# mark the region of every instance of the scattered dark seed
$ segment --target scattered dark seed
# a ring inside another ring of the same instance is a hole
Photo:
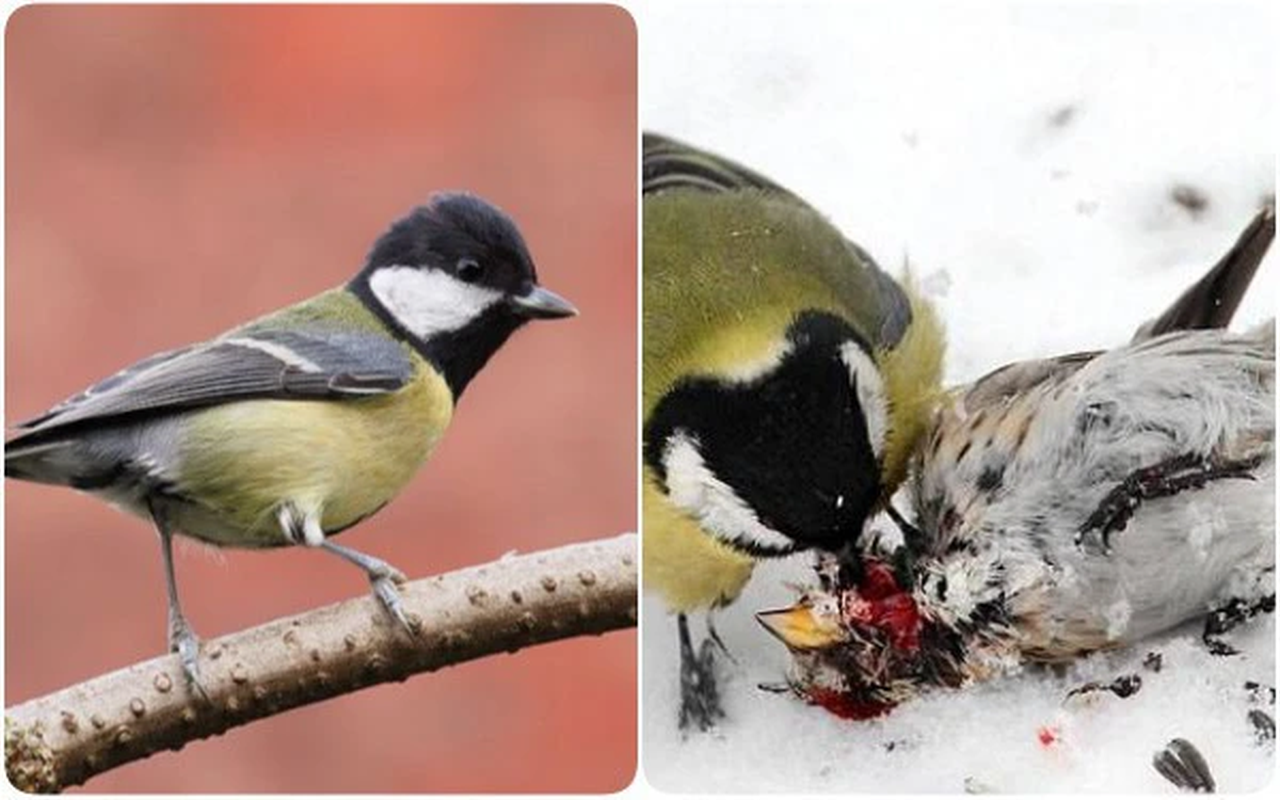
[[[1265,702],[1270,705],[1274,705],[1276,698],[1276,692],[1274,687],[1254,681],[1246,681],[1244,687],[1249,694],[1249,699],[1253,702]]]
[[[1253,727],[1256,742],[1261,745],[1275,740],[1276,733],[1275,722],[1271,715],[1258,709],[1250,709],[1246,717]]]
[[[1196,792],[1211,793],[1215,791],[1216,785],[1208,766],[1202,755],[1188,740],[1176,738],[1168,743],[1165,748],[1154,755],[1152,763],[1154,768],[1164,777],[1180,789]]]
[[[1067,127],[1074,119],[1078,109],[1073,105],[1068,104],[1060,107],[1052,112],[1048,117],[1048,123],[1050,127],[1061,129]]]
[[[1189,184],[1177,184],[1170,189],[1169,197],[1173,202],[1187,211],[1192,218],[1200,218],[1209,206],[1209,199],[1203,190]]]

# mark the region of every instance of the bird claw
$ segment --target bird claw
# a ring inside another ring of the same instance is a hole
[[[1154,499],[1174,496],[1184,491],[1200,489],[1210,481],[1225,479],[1254,479],[1253,471],[1262,461],[1261,455],[1233,460],[1212,455],[1202,456],[1195,453],[1186,453],[1133,471],[1107,493],[1079,530],[1074,540],[1079,548],[1090,533],[1097,531],[1101,541],[1101,550],[1104,555],[1110,554],[1110,535],[1115,532],[1122,532],[1143,503]]]
[[[417,635],[418,627],[413,624],[405,613],[399,591],[397,587],[406,581],[404,574],[393,568],[387,567],[386,571],[370,572],[370,583],[375,596],[385,611],[389,614],[411,635]]]
[[[702,733],[714,730],[717,722],[725,717],[720,701],[715,669],[717,643],[714,641],[720,637],[709,637],[702,642],[697,655],[694,654],[685,616],[681,615],[679,619],[680,648],[681,660],[680,668],[681,702],[679,717],[679,729],[686,732],[695,724]]]
[[[1074,538],[1074,544],[1079,551],[1086,553],[1099,554],[1103,556],[1109,556],[1111,552],[1110,533],[1104,528],[1095,528],[1091,527],[1080,530]]]
[[[709,638],[703,642],[697,658],[688,664],[682,664],[681,673],[682,697],[679,726],[682,731],[686,731],[694,724],[701,731],[706,732],[714,729],[718,721],[726,717],[720,702],[718,684],[715,674],[715,646]]]
[[[171,615],[169,626],[169,650],[179,656],[181,666],[189,687],[205,701],[209,701],[209,696],[202,683],[198,662],[200,642],[183,617]]]

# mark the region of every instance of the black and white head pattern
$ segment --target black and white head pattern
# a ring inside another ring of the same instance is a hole
[[[644,456],[670,501],[696,519],[705,531],[737,549],[757,557],[778,556],[814,546],[834,550],[858,537],[880,494],[880,467],[887,427],[887,411],[882,380],[866,341],[845,321],[828,312],[806,311],[797,316],[776,348],[766,357],[725,377],[690,376],[676,383],[655,407],[644,429]]]
[[[575,312],[568,303],[538,286],[535,266],[518,227],[503,211],[477,197],[466,193],[441,193],[397,222],[375,242],[363,271],[353,281],[352,290],[391,327],[410,342],[442,371],[456,396],[512,332],[529,319],[567,316]]]

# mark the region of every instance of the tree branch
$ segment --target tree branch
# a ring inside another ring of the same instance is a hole
[[[5,760],[10,781],[24,792],[56,792],[115,767],[277,713],[389,681],[502,652],[586,634],[599,634],[636,625],[636,535],[626,534],[610,539],[566,546],[407,583],[401,589],[405,611],[419,632],[414,637],[395,624],[371,596],[355,598],[206,642],[201,647],[200,668],[208,702],[191,692],[175,655],[161,656],[12,707],[5,712]]]

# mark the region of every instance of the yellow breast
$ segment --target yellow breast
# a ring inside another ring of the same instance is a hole
[[[225,404],[194,414],[184,433],[179,493],[199,507],[177,521],[187,534],[235,546],[269,546],[284,544],[276,514],[286,501],[305,514],[319,515],[324,531],[338,531],[377,511],[404,487],[431,452],[451,420],[453,398],[442,377],[415,353],[415,378],[404,388],[392,394],[358,399],[301,401],[257,400]]]
[[[642,559],[645,588],[659,591],[670,610],[684,612],[724,605],[735,600],[752,574],[753,562],[751,558],[730,548],[701,529],[699,525],[666,500],[647,475],[643,489],[643,508],[644,526]]]

